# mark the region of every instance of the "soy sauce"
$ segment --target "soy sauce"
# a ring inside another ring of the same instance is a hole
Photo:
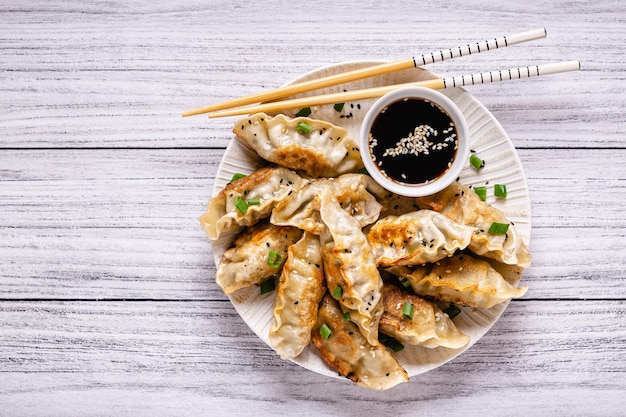
[[[409,98],[394,102],[381,111],[373,123],[369,137],[369,148],[375,164],[384,175],[394,181],[406,184],[420,184],[430,182],[445,174],[456,156],[458,145],[457,129],[450,116],[440,106],[427,100]]]

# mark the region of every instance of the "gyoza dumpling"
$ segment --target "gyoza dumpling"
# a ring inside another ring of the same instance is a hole
[[[364,387],[381,390],[390,388],[409,379],[406,372],[383,344],[371,346],[359,331],[355,324],[343,319],[342,311],[332,297],[326,295],[322,300],[318,312],[317,322],[312,331],[312,340],[326,363],[341,375]],[[324,324],[332,333],[326,338],[320,334],[320,329]]]
[[[522,297],[528,291],[526,286],[517,288],[508,282],[486,261],[474,258],[466,254],[462,254],[443,259],[433,264],[416,268],[412,273],[408,268],[400,267],[389,268],[388,271],[398,276],[402,279],[407,279],[414,292],[419,295],[433,298],[442,301],[477,308],[490,308],[495,305],[514,298]]]
[[[318,236],[305,232],[300,241],[288,248],[288,255],[276,287],[274,302],[274,325],[270,328],[269,338],[276,352],[284,359],[292,359],[299,355],[310,342],[311,338],[311,331],[317,320],[317,312],[320,301],[326,290],[322,265],[320,240]]]
[[[321,218],[329,230],[322,235],[323,248],[322,253],[327,284],[331,294],[341,293],[338,300],[345,311],[349,313],[351,320],[356,323],[363,334],[371,345],[378,345],[378,322],[383,312],[382,297],[382,289],[383,283],[375,262],[374,256],[358,222],[345,211],[334,198],[326,198],[322,201],[321,210]]]
[[[410,294],[391,284],[385,284],[383,290],[384,313],[381,318],[379,325],[379,331],[396,339],[402,343],[409,345],[419,345],[429,348],[443,347],[457,349],[464,346],[470,341],[469,337],[457,329],[452,320],[435,304],[420,297]],[[414,309],[412,319],[403,316],[404,303],[411,303]]]
[[[530,266],[531,256],[527,247],[522,238],[511,223],[501,211],[483,202],[473,190],[468,187],[456,182],[439,192],[433,195],[419,198],[420,202],[427,205],[435,211],[440,212],[454,221],[461,224],[475,227],[476,229],[468,248],[474,253],[511,265],[517,265],[524,268]],[[489,229],[494,222],[510,224],[506,234],[490,234]]]
[[[291,225],[318,235],[324,230],[325,226],[320,217],[320,209],[322,198],[328,194],[334,196],[341,206],[345,210],[364,227],[376,221],[381,211],[382,207],[371,192],[381,195],[386,192],[368,176],[363,174],[345,174],[333,179],[316,179],[288,197],[276,204],[272,212],[271,223],[282,225]]]
[[[379,266],[410,265],[417,265],[436,261],[452,255],[458,250],[467,247],[474,232],[474,227],[464,226],[454,222],[442,214],[429,210],[420,210],[397,216],[389,216],[376,222],[369,231],[367,237]]]
[[[277,226],[266,223],[262,223],[242,232],[235,240],[232,247],[225,251],[216,272],[216,281],[227,295],[237,290],[255,284],[259,284],[267,278],[280,273],[282,266],[286,259],[288,247],[298,241],[302,235],[302,231],[296,228],[288,226]],[[271,252],[275,252],[278,257],[279,261],[274,263],[268,261]]]
[[[218,238],[222,232],[236,230],[241,226],[252,226],[262,219],[269,216],[275,203],[281,200],[287,195],[296,191],[308,182],[293,171],[282,167],[264,167],[243,178],[237,180],[226,185],[224,189],[209,201],[207,211],[200,219],[201,224],[210,239],[214,240]]]
[[[332,177],[349,172],[355,172],[363,167],[357,143],[349,134],[347,130],[324,121],[312,119],[305,117],[289,118],[282,114],[272,117],[261,112],[237,121],[234,126],[233,132],[250,146],[263,158],[267,160],[294,170],[301,170],[314,177]]]

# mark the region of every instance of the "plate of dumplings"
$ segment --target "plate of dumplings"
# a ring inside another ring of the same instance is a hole
[[[461,87],[442,90],[462,111],[469,125],[472,153],[484,162],[477,168],[468,162],[457,181],[442,191],[426,197],[413,198],[396,195],[382,188],[364,170],[357,143],[361,121],[374,100],[365,100],[286,111],[279,114],[254,113],[234,121],[232,139],[218,169],[212,195],[200,222],[212,244],[217,283],[246,323],[281,358],[328,377],[343,378],[368,389],[385,390],[442,365],[468,349],[489,330],[505,310],[511,299],[522,297],[528,289],[519,283],[531,260],[528,244],[531,230],[529,192],[521,163],[509,137],[490,111]],[[418,68],[361,80],[300,95],[325,94],[436,78],[435,74]],[[293,81],[301,82],[380,63],[376,62],[349,62],[318,69]]]

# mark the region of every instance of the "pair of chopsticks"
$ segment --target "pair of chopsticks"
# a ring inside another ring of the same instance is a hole
[[[207,113],[209,118],[223,117],[264,112],[274,112],[291,109],[381,97],[387,93],[402,87],[417,86],[435,89],[441,89],[532,77],[581,69],[579,61],[570,61],[514,68],[400,84],[279,101],[275,101],[287,96],[319,89],[344,83],[433,63],[501,48],[546,37],[548,33],[543,28],[474,43],[397,61],[372,66],[291,85],[231,100],[184,112],[183,117]],[[264,103],[259,105],[249,106],[256,103]]]

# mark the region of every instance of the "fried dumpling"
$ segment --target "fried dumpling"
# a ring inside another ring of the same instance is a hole
[[[208,237],[213,240],[219,238],[222,233],[228,231],[235,231],[242,226],[250,226],[269,216],[275,203],[285,198],[288,194],[296,191],[309,182],[292,171],[282,167],[265,167],[257,170],[249,175],[228,184],[214,197],[209,201],[206,213],[201,216],[200,221]]]
[[[284,263],[287,258],[287,252],[289,247],[300,239],[303,232],[295,227],[285,226],[277,226],[266,223],[261,223],[240,233],[235,240],[232,247],[225,251],[216,272],[216,281],[226,294],[230,294],[239,289],[260,283],[267,278],[279,274]],[[267,262],[271,252],[275,253],[278,262]]]
[[[376,265],[374,256],[358,222],[345,211],[334,198],[326,198],[322,201],[321,210],[321,217],[328,230],[330,236],[322,235],[322,254],[327,285],[331,294],[337,295],[338,300],[344,310],[349,313],[351,320],[356,323],[363,334],[371,345],[378,345],[378,322],[383,312],[382,297],[382,279]]]
[[[320,241],[318,237],[305,231],[302,238],[288,249],[288,255],[277,283],[274,301],[274,323],[269,332],[269,338],[276,352],[284,359],[292,359],[299,355],[310,342],[312,329],[316,323],[318,306],[326,290],[322,265]]]
[[[440,212],[457,223],[475,227],[476,229],[468,248],[474,253],[506,264],[515,265],[525,268],[531,265],[531,256],[527,246],[515,228],[502,212],[482,201],[476,193],[468,187],[456,182],[439,192],[433,195],[419,198],[420,203],[427,205],[433,210]],[[510,224],[506,234],[490,234],[489,229],[494,222]]]
[[[315,179],[305,186],[282,201],[277,203],[272,212],[271,223],[282,225],[291,225],[318,235],[324,230],[325,226],[320,217],[320,209],[322,198],[326,195],[333,195],[341,206],[345,210],[364,227],[375,222],[378,218],[382,208],[375,196],[386,192],[368,176],[363,174],[345,174],[333,179]]]
[[[395,267],[387,270],[403,279],[407,279],[414,292],[419,295],[433,298],[442,301],[475,308],[490,308],[495,305],[514,298],[522,297],[528,291],[526,286],[518,288],[506,281],[500,273],[490,265],[487,261],[475,258],[466,254],[460,254],[452,257],[443,259],[431,265],[417,267],[413,271],[405,267]]]
[[[463,347],[470,341],[469,337],[457,329],[453,321],[435,304],[420,297],[411,294],[391,284],[385,284],[383,290],[384,311],[379,324],[379,331],[394,338],[404,344],[411,345],[419,345],[429,348],[443,347],[457,349]],[[404,316],[403,311],[405,303],[410,303],[413,307],[412,319]]]
[[[389,216],[379,220],[369,230],[367,237],[379,266],[410,265],[417,265],[436,261],[452,255],[458,250],[468,247],[475,228],[458,224],[441,214],[431,210],[420,210],[397,216]]]
[[[383,200],[380,200],[384,207],[381,213],[381,217],[394,216],[398,216],[423,209],[429,209],[431,208],[421,203],[417,197],[409,197],[392,193]]]
[[[302,117],[290,118],[282,114],[272,117],[261,112],[236,121],[233,132],[250,146],[264,159],[291,169],[305,172],[312,177],[331,177],[350,172],[355,172],[363,167],[357,143],[345,128],[339,127],[325,121]]]
[[[317,322],[312,331],[312,340],[326,363],[341,375],[351,380],[358,385],[373,389],[382,390],[390,388],[409,379],[407,373],[384,345],[371,346],[360,332],[355,324],[343,319],[342,311],[336,301],[327,294],[322,300],[318,312]],[[319,333],[323,325],[330,330],[331,334],[326,338]]]

